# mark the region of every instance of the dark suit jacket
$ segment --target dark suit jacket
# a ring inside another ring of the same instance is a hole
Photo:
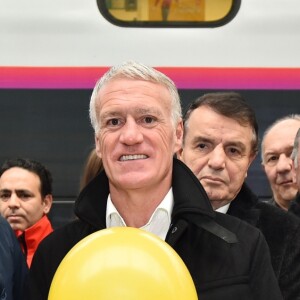
[[[298,217],[300,217],[300,193],[298,193],[296,197],[291,203],[290,207],[288,211],[293,214],[297,216]]]
[[[24,294],[25,294],[27,281],[28,272],[28,268],[24,257],[19,244],[15,235],[12,229],[9,224],[4,218],[0,216],[0,299],[11,300],[23,300],[27,299]]]
[[[172,186],[174,198],[174,205],[171,218],[171,225],[165,240],[170,244],[180,256],[188,268],[194,281],[200,300],[218,300],[222,299],[239,300],[273,300],[282,299],[278,284],[271,264],[269,251],[265,240],[261,232],[252,226],[236,218],[223,214],[214,212],[204,190],[199,181],[189,169],[182,163],[175,159],[173,171]],[[61,261],[70,249],[78,242],[93,232],[106,228],[106,207],[109,191],[108,178],[103,170],[82,192],[75,204],[75,212],[78,219],[64,227],[57,229],[42,241],[33,259],[30,271],[31,283],[31,300],[46,300],[52,278]]]
[[[265,237],[270,249],[272,264],[280,286],[284,299],[295,300],[300,298],[300,219],[287,212],[277,207],[264,202],[258,201],[257,196],[253,194],[251,190],[244,184],[241,190],[235,199],[231,203],[227,214],[240,218],[245,221],[261,230]]]

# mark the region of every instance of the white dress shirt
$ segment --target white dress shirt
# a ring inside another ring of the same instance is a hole
[[[165,240],[167,233],[171,223],[171,213],[173,208],[174,202],[173,193],[171,188],[161,203],[157,207],[150,218],[148,222],[143,226],[139,228],[159,236],[161,239]],[[124,220],[115,207],[111,200],[110,193],[107,200],[106,221],[106,228],[115,227],[125,227],[127,226]]]
[[[230,204],[230,201],[229,203],[215,210],[216,211],[221,213],[226,214],[229,208]]]

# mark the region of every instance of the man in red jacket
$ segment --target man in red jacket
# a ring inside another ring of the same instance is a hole
[[[7,219],[19,240],[22,249],[26,257],[28,266],[30,267],[33,256],[41,240],[53,231],[51,224],[47,216],[52,204],[52,177],[49,171],[41,164],[35,161],[24,159],[13,159],[5,161],[0,170],[0,213]]]

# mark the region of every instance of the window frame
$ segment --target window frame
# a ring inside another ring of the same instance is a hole
[[[228,13],[222,18],[218,20],[212,21],[190,21],[192,22],[184,21],[170,21],[164,22],[166,21],[126,21],[117,19],[113,17],[110,13],[105,0],[97,0],[97,5],[99,10],[101,14],[106,20],[115,25],[121,27],[149,28],[213,28],[223,26],[232,21],[237,14],[240,8],[242,0],[233,0],[231,8]]]

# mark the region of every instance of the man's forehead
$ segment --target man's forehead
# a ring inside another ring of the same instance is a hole
[[[137,94],[146,95],[150,94],[151,95],[155,94],[159,95],[163,89],[168,92],[167,87],[158,83],[153,82],[144,80],[125,78],[117,78],[112,80],[107,83],[99,90],[98,95],[98,99],[105,98],[115,97],[116,95],[125,94],[123,95],[130,94]]]
[[[276,154],[286,153],[286,154],[290,155],[293,149],[293,145],[292,143],[288,144],[289,143],[283,143],[279,141],[277,144],[271,144],[270,147],[266,148],[264,153],[265,155]]]
[[[298,129],[299,129],[300,125],[300,120],[292,119],[289,119],[282,121],[272,127],[266,135],[266,140],[271,137],[272,138],[278,136],[278,137],[285,136],[288,134],[295,135],[295,137]]]

